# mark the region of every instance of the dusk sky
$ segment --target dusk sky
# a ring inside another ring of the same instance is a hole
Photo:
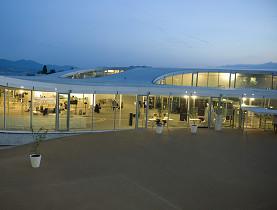
[[[262,63],[270,61],[277,62],[277,1],[258,0],[206,1],[165,0],[161,1],[133,0],[77,0],[73,1],[69,0],[0,0],[0,58],[15,60],[20,59],[31,59],[41,63],[66,64],[82,67],[110,66],[147,65],[162,67],[206,67],[218,65],[242,63]]]

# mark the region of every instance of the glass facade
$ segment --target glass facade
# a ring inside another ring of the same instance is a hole
[[[156,120],[159,119],[166,127],[173,128],[178,128],[187,127],[192,124],[196,124],[200,127],[213,127],[219,110],[222,118],[222,123],[224,127],[240,127],[240,101],[242,105],[276,108],[277,104],[276,100],[272,100],[267,98],[263,99],[251,98],[233,98],[203,97],[190,95],[178,96],[154,95],[149,96],[145,95],[109,94],[58,93],[54,92],[32,91],[18,88],[0,87],[0,129],[3,130],[36,130],[43,128],[53,131],[65,131],[69,130],[73,131],[86,130],[108,130],[152,127],[156,127]],[[223,73],[199,73],[194,76],[200,85],[223,87],[229,86],[229,81],[236,83],[236,78],[231,76],[235,74]],[[265,128],[269,127],[270,119],[262,116],[258,116],[250,112],[246,112],[244,116],[244,128]],[[174,85],[180,84],[191,83],[192,75],[181,75],[183,74],[170,77]],[[275,84],[276,78],[274,77],[270,84]]]
[[[183,74],[183,86],[191,86],[192,84],[192,74]]]
[[[91,130],[93,129],[92,125],[93,115],[93,94],[85,94],[71,93],[70,96],[70,129],[75,130]]]
[[[118,129],[122,129],[135,128],[135,116],[134,116],[136,113],[136,97],[132,95],[117,95],[117,106],[115,118],[116,119],[116,123],[115,128]]]
[[[122,69],[107,69],[105,70],[95,70],[87,71],[82,73],[78,73],[71,75],[67,76],[67,78],[76,79],[84,79],[89,78],[102,77],[114,74],[116,74],[126,71]]]
[[[272,87],[272,75],[267,75],[251,74],[241,74],[237,73],[236,80],[236,88],[256,88],[267,89],[271,89]]]
[[[117,98],[116,95],[112,94],[95,94],[95,101],[93,119],[93,128],[96,130],[111,130],[115,129],[115,119],[116,113],[118,106]]]
[[[171,76],[164,77],[163,79],[156,81],[156,84],[174,85],[183,86],[194,86],[205,87],[226,88],[247,88],[270,89],[277,89],[277,76],[273,76],[272,74],[257,74],[233,73],[211,72],[199,72],[197,73],[179,74]]]
[[[183,75],[181,74],[177,75],[174,75],[173,78],[173,85],[179,85],[177,86],[183,85],[183,77],[182,79]]]
[[[38,130],[42,127],[49,130],[55,130],[56,128],[56,93],[54,92],[49,92],[33,91],[32,110],[32,127],[34,130]]]
[[[208,73],[198,73],[198,77],[197,86],[203,87],[207,87],[208,83]]]
[[[6,123],[7,129],[14,130],[29,130],[30,128],[30,103],[31,103],[30,99],[31,91],[29,91],[21,89],[8,89],[6,92]]]

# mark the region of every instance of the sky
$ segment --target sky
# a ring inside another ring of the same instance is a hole
[[[15,60],[22,59],[30,59],[46,64],[65,64],[83,67],[145,65],[159,67],[208,67],[228,64],[277,62],[277,1],[263,0],[226,0],[210,1],[161,0],[46,0],[0,0],[0,58]]]

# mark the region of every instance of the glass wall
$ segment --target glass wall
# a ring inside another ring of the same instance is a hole
[[[190,73],[188,74],[183,74],[183,86],[191,86],[192,84],[192,74]]]
[[[157,96],[151,95],[150,97],[149,95],[148,121],[148,127],[152,127],[156,126],[156,120],[160,120],[164,125],[165,126],[167,126],[168,113],[169,97],[167,96]]]
[[[168,85],[172,85],[172,81],[173,77],[171,76],[169,76],[165,78],[165,84]]]
[[[30,97],[31,91],[29,91],[21,89],[8,89],[6,97],[6,121],[7,129],[14,130],[14,129],[19,130],[30,130]]]
[[[122,129],[135,128],[135,124],[136,104],[136,97],[131,95],[117,95],[117,100],[116,98],[117,104],[117,106],[115,110],[116,114],[116,126],[115,124],[116,129]]]
[[[118,103],[117,102],[114,94],[95,94],[95,101],[93,117],[93,126],[94,130],[111,130],[115,128],[115,112],[114,112],[116,108]]]
[[[136,127],[141,128],[145,128],[146,120],[147,101],[147,96],[145,96],[139,95],[138,98],[138,126]],[[153,102],[151,97],[149,95],[149,106],[150,108],[150,104],[154,103]],[[149,114],[148,117],[149,119]]]
[[[49,92],[33,91],[33,101],[32,108],[33,106],[32,120],[33,118],[32,126],[34,130],[38,130],[43,127],[44,128],[50,130],[55,130],[56,112],[56,93],[54,92]]]
[[[193,73],[192,76],[192,86],[197,86],[198,74],[197,73]]]
[[[68,94],[60,94],[59,92],[59,130],[67,130],[69,129],[67,124],[68,110]]]
[[[187,121],[188,119],[188,97],[171,97],[170,100],[170,111],[168,123],[169,123],[169,127],[187,127],[188,125]]]
[[[219,81],[218,87],[223,88],[229,88],[230,74],[231,73],[219,73],[219,77],[218,81]]]
[[[182,78],[183,75],[181,74],[177,74],[179,75],[174,75],[173,78],[173,85],[179,85],[177,86],[183,85]]]
[[[208,73],[198,73],[198,81],[197,86],[203,87],[207,87],[208,83]]]
[[[70,98],[70,129],[76,130],[81,129],[90,130],[92,129],[93,101],[93,94],[85,94],[71,93]]]
[[[0,128],[1,130],[4,129],[4,93],[5,89],[1,87],[0,88]]]
[[[277,76],[273,76],[273,89],[277,89]]]
[[[263,75],[265,74],[251,74],[233,73],[211,72],[197,72],[199,73],[179,74],[172,76],[168,76],[156,82],[156,84],[160,84],[186,86],[214,87],[225,88],[249,88],[272,89],[277,89],[277,76],[274,77],[272,82],[272,74]]]
[[[260,88],[264,89],[268,88],[270,89],[272,85],[272,77],[271,75],[253,74],[241,74],[237,73],[236,82],[236,88]]]
[[[218,81],[219,77],[218,79],[218,73],[210,72],[208,78],[208,87],[218,87]]]

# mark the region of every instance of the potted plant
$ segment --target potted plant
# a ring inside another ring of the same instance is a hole
[[[34,168],[38,168],[40,165],[42,155],[39,152],[39,146],[43,139],[45,139],[48,132],[48,130],[41,128],[36,132],[32,129],[33,143],[31,153],[29,156],[30,156],[31,166]]]
[[[156,132],[157,134],[161,134],[163,131],[163,126],[159,118],[158,120],[157,118],[156,123]]]
[[[189,127],[191,128],[191,132],[192,134],[196,134],[197,133],[197,129],[198,127],[195,123],[195,121],[193,121],[193,124]]]

